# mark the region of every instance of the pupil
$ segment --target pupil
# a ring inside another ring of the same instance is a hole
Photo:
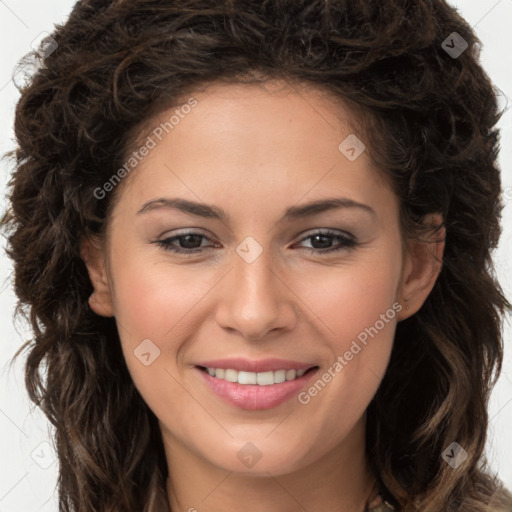
[[[315,247],[316,248],[320,248],[329,247],[330,237],[331,236],[325,235],[315,235],[313,238],[313,244]],[[327,243],[324,244],[320,243],[320,247],[314,243],[314,241],[320,239],[324,239],[322,240]]]
[[[190,235],[186,235],[181,239],[182,241],[182,246],[184,246],[184,248],[195,248],[198,246],[194,246],[193,241],[194,237],[200,244],[200,236],[192,234]],[[192,245],[189,245],[188,243],[189,241],[190,243],[190,238],[192,238]]]

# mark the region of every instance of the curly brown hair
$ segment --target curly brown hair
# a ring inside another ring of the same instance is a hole
[[[510,307],[494,275],[491,256],[500,236],[501,184],[497,165],[499,112],[492,83],[479,63],[475,32],[444,0],[227,0],[84,0],[77,2],[68,20],[51,34],[59,48],[45,58],[24,89],[16,109],[15,132],[17,142],[9,208],[2,221],[14,265],[16,294],[33,327],[34,337],[17,351],[15,358],[27,349],[26,385],[31,400],[44,411],[54,428],[59,464],[59,511],[169,511],[165,483],[168,473],[158,421],[135,388],[123,359],[115,319],[94,315],[87,302],[93,289],[78,247],[83,235],[103,234],[115,194],[99,200],[94,192],[122,166],[145,122],[192,91],[214,81],[253,82],[278,78],[313,85],[353,106],[363,123],[370,156],[390,176],[400,202],[403,237],[421,236],[421,220],[431,212],[442,212],[447,239],[441,273],[425,304],[415,315],[398,324],[390,363],[380,387],[367,411],[367,451],[374,471],[396,510],[431,512],[512,510],[512,497],[486,469],[484,452],[488,422],[487,401],[502,365],[501,321]],[[462,470],[453,470],[440,455],[454,439],[469,453]],[[442,43],[455,31],[469,46],[457,59],[446,51]]]

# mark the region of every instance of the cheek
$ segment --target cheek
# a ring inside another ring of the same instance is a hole
[[[348,430],[352,421],[363,413],[378,387],[387,367],[393,344],[397,315],[402,307],[397,301],[397,290],[400,277],[400,258],[380,250],[378,258],[373,256],[335,271],[327,267],[323,275],[318,274],[299,293],[307,294],[305,301],[318,318],[317,325],[322,325],[323,336],[318,339],[318,350],[328,355],[318,376],[311,387],[306,389],[299,401],[308,409],[315,412],[313,421],[327,421],[333,428],[327,432],[337,432],[344,424]],[[329,400],[321,399],[329,395]],[[337,403],[340,407],[331,407]]]
[[[188,321],[187,315],[200,302],[202,297],[211,289],[215,281],[199,269],[184,268],[164,262],[152,262],[140,257],[128,255],[122,261],[122,265],[115,268],[112,274],[115,285],[115,293],[114,304],[117,322],[130,334],[125,338],[132,343],[139,342],[146,338],[154,339],[157,344],[163,342],[165,335],[170,333],[174,328],[178,329]]]
[[[181,348],[189,338],[189,333],[195,332],[191,323],[198,320],[194,317],[195,307],[213,286],[208,278],[199,278],[199,272],[186,271],[166,262],[150,262],[138,255],[125,250],[125,256],[121,257],[122,249],[119,245],[118,264],[112,267],[111,273],[114,284],[114,310],[122,347],[126,362],[135,384],[149,402],[160,397],[151,396],[155,389],[159,390],[172,388],[176,385],[172,378],[176,367],[175,363]]]
[[[360,334],[377,323],[378,330],[382,332],[384,338],[393,337],[389,324],[394,324],[397,311],[400,307],[397,301],[398,284],[400,279],[401,265],[400,258],[392,251],[386,251],[379,249],[343,266],[335,267],[327,266],[306,278],[302,278],[294,283],[294,289],[325,327],[324,331],[332,346],[339,352],[344,352],[353,340]],[[384,325],[380,315],[385,315]]]
[[[183,392],[183,388],[179,383],[184,378],[180,368],[176,363],[180,350],[194,332],[194,324],[197,320],[193,313],[195,307],[212,286],[207,279],[199,279],[198,275],[165,263],[149,263],[127,253],[125,258],[119,258],[120,264],[113,270],[112,274],[115,285],[115,313],[124,357],[134,384],[151,410],[160,418],[165,418],[166,422],[173,425],[176,433],[181,432],[186,439],[187,430],[180,421],[176,421],[172,411],[187,410],[187,428],[196,421],[199,426],[204,420],[201,409],[190,407],[190,396]]]

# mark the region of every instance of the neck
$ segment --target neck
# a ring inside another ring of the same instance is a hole
[[[167,481],[167,491],[172,512],[192,512],[206,509],[210,512],[224,512],[228,510],[239,510],[241,503],[245,512],[295,512],[299,509],[311,512],[318,512],[330,509],[345,512],[365,512],[368,503],[375,495],[375,478],[370,469],[366,458],[364,436],[364,417],[341,443],[308,465],[284,474],[260,473],[256,475],[235,472],[223,469],[213,464],[189,450],[168,432],[162,429],[169,470],[169,477]]]

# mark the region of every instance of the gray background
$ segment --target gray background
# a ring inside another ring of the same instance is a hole
[[[58,510],[55,489],[57,469],[48,423],[40,412],[31,408],[24,389],[22,367],[23,359],[9,372],[8,363],[15,351],[30,334],[22,323],[13,321],[15,299],[11,284],[12,266],[2,251],[0,255],[0,391],[0,512],[31,511],[53,512]],[[451,2],[475,29],[483,44],[482,51],[483,64],[497,87],[503,92],[502,103],[507,110],[500,123],[502,131],[500,162],[503,174],[503,185],[508,199],[504,213],[504,230],[500,246],[494,254],[498,275],[508,296],[512,297],[512,102],[512,77],[510,51],[512,44],[512,0],[460,0]],[[18,94],[11,80],[14,65],[30,48],[33,41],[37,41],[43,32],[52,32],[53,24],[65,21],[74,3],[72,0],[0,0],[0,146],[1,155],[12,149],[12,125],[14,109]],[[505,327],[505,362],[504,371],[492,395],[490,410],[491,423],[487,446],[487,454],[492,470],[497,472],[508,487],[512,488],[512,332],[509,317]],[[0,209],[5,210],[5,194],[10,168],[6,160],[0,163]]]

